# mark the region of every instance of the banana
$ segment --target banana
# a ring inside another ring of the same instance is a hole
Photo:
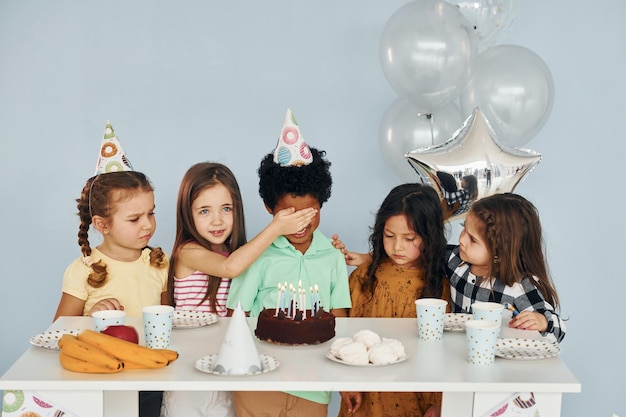
[[[59,354],[59,360],[63,368],[74,372],[89,373],[115,373],[120,371],[124,368],[122,366],[118,369],[114,369],[91,362],[76,358],[68,355],[62,351]]]
[[[173,350],[167,349],[153,349],[163,354],[168,361],[168,364],[174,362],[179,356],[178,352]]]
[[[163,354],[168,361],[168,365],[173,362],[177,359],[179,355],[177,351],[166,349],[154,349],[154,350]],[[126,370],[149,369],[153,367],[148,367],[144,365],[133,362],[127,360],[123,362],[124,368]]]
[[[96,346],[116,357],[123,362],[129,362],[149,368],[159,368],[169,365],[169,360],[165,355],[157,350],[152,349],[108,335],[91,330],[83,330],[77,336],[78,339]]]
[[[112,355],[94,345],[79,340],[76,336],[69,334],[64,334],[59,340],[58,344],[61,350],[64,354],[74,358],[100,366],[110,368],[113,370],[122,370],[122,362]]]

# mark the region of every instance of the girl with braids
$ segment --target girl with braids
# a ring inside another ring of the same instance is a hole
[[[476,301],[489,301],[512,305],[519,313],[509,323],[509,327],[539,331],[544,335],[559,342],[565,337],[565,324],[556,311],[559,301],[554,285],[549,275],[545,258],[541,226],[538,212],[534,205],[523,197],[512,193],[492,195],[474,202],[466,216],[464,227],[459,238],[459,246],[455,247],[450,254],[447,265],[451,286],[452,306],[455,312],[469,312],[472,303]]]
[[[150,248],[148,244],[155,231],[156,225],[154,211],[155,207],[153,188],[145,175],[135,171],[117,171],[96,175],[87,181],[77,202],[78,213],[80,220],[78,243],[83,255],[68,266],[63,277],[62,294],[54,319],[60,316],[90,315],[98,310],[125,310],[129,316],[140,317],[142,307],[166,302],[167,269],[168,261],[166,254],[159,248]],[[88,234],[91,224],[102,236],[102,243],[95,248],[91,247]]]
[[[271,223],[252,240],[246,244],[244,213],[241,194],[237,181],[230,169],[220,163],[204,162],[193,165],[183,177],[178,194],[176,232],[169,271],[168,302],[178,310],[191,310],[211,312],[224,316],[227,312],[226,303],[231,281],[247,269],[277,237],[306,229],[317,212],[315,208],[307,208],[297,211],[292,206],[276,212]],[[162,417],[177,416],[194,417],[223,416],[235,416],[231,392],[165,391],[161,413]]]
[[[374,317],[401,318],[416,317],[415,300],[419,298],[439,298],[449,301],[450,288],[445,275],[445,258],[446,240],[444,233],[443,213],[440,199],[434,189],[420,184],[404,184],[396,187],[387,195],[376,215],[375,222],[369,239],[371,255],[361,254],[363,263],[350,274],[349,282],[352,306],[349,312],[349,317]],[[377,392],[351,393],[341,392],[342,400],[339,416],[362,415],[435,417],[440,415],[441,393]]]

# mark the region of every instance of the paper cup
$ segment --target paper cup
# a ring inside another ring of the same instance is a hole
[[[472,313],[472,318],[475,320],[481,320],[496,321],[501,326],[504,308],[505,307],[501,304],[493,302],[476,302],[471,305]]]
[[[116,325],[123,325],[125,322],[126,312],[122,310],[103,310],[92,313],[93,322],[95,331],[100,332],[104,329],[109,326]]]
[[[169,347],[170,343],[172,327],[174,307],[165,305],[155,305],[142,308],[142,312],[144,328],[144,333],[146,346],[153,349],[165,349]]]
[[[495,352],[500,326],[496,321],[480,320],[470,320],[466,322],[466,334],[468,353],[468,359],[470,363],[476,365],[489,366],[493,364],[495,359]]]
[[[422,340],[441,340],[443,336],[445,313],[447,301],[435,298],[423,298],[415,301],[416,307],[418,330],[418,337]]]

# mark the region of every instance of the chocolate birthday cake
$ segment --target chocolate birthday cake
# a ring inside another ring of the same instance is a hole
[[[307,310],[305,315],[302,311],[298,311],[294,317],[287,316],[284,310],[280,310],[276,315],[276,309],[265,309],[258,315],[257,325],[255,334],[259,339],[277,344],[292,345],[309,345],[322,343],[334,337],[335,335],[335,317],[333,314],[320,309],[314,314],[310,316],[311,310]]]

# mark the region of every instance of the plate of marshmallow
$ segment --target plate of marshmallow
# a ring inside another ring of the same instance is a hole
[[[399,340],[381,337],[376,333],[370,330],[360,330],[351,337],[338,337],[332,344],[330,350],[326,353],[326,357],[331,360],[345,365],[356,366],[384,366],[404,362],[407,358],[404,347]]]

